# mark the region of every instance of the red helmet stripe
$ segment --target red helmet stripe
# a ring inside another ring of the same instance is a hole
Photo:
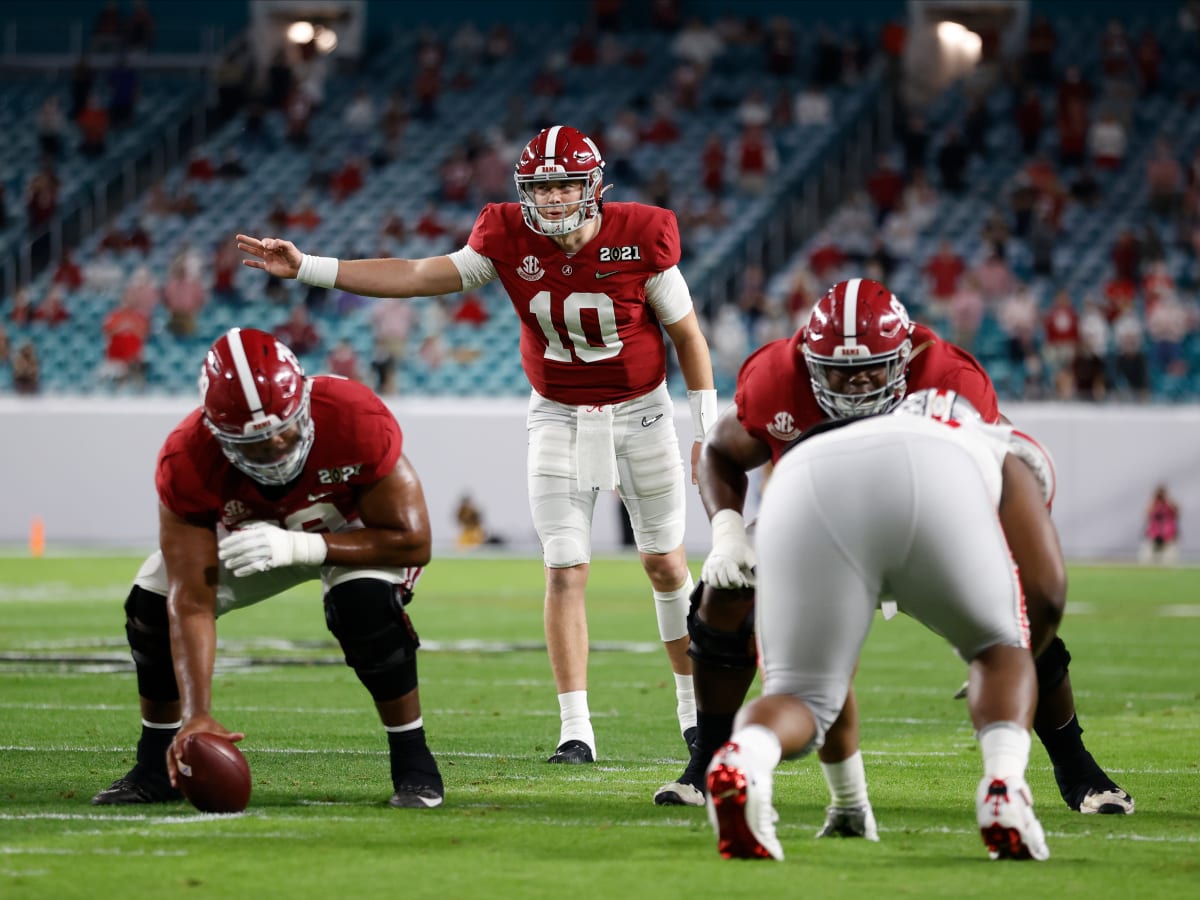
[[[859,289],[862,281],[861,277],[847,280],[844,296],[844,303],[842,327],[842,333],[847,347],[857,347],[857,310]]]
[[[263,404],[258,392],[248,358],[241,338],[240,329],[235,327],[229,331],[228,336],[231,355],[242,391],[251,414],[254,419],[260,418],[263,414]]]

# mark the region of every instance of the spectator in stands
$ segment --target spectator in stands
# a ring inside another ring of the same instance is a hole
[[[205,288],[192,268],[181,261],[176,261],[170,268],[163,290],[163,304],[168,314],[167,329],[177,337],[190,337],[197,332],[197,319],[207,302],[208,298]]]
[[[222,160],[216,171],[216,175],[221,178],[230,179],[242,178],[249,173],[241,158],[241,152],[236,144],[229,144],[222,153]]]
[[[0,368],[7,366],[11,363],[11,349],[9,334],[2,321],[0,324]]]
[[[1100,171],[1111,172],[1121,168],[1126,155],[1128,140],[1125,126],[1121,124],[1116,114],[1112,112],[1107,112],[1090,126],[1088,137],[1088,148],[1093,165]]]
[[[720,36],[700,18],[694,16],[687,19],[682,30],[671,40],[670,49],[672,55],[695,66],[700,72],[707,72],[715,59],[724,52],[724,43]]]
[[[1014,372],[1020,373],[1018,384],[1009,386],[1014,394],[1032,398],[1037,396],[1041,372],[1038,342],[1040,319],[1037,301],[1028,285],[1018,283],[1010,294],[1001,300],[997,313],[997,319],[1007,341],[1007,355]]]
[[[653,112],[649,123],[642,129],[640,137],[642,142],[648,144],[670,144],[679,141],[682,135],[676,112],[668,95],[663,92],[655,95],[652,105]]]
[[[914,217],[907,208],[902,194],[896,205],[883,220],[880,230],[880,237],[890,256],[898,260],[906,260],[912,257],[916,249],[920,230]]]
[[[92,158],[102,155],[105,150],[110,121],[108,111],[97,94],[92,92],[77,120],[81,136],[80,151],[83,155]]]
[[[1108,387],[1107,367],[1104,359],[1091,348],[1086,340],[1081,338],[1072,362],[1073,392],[1071,399],[1078,399],[1095,402],[1101,402],[1107,397]]]
[[[89,63],[86,51],[80,55],[72,69],[70,81],[71,103],[67,116],[70,121],[77,122],[80,115],[84,110],[95,85],[95,72]]]
[[[62,111],[58,94],[49,94],[39,108],[36,118],[36,127],[39,146],[41,154],[55,160],[61,157],[64,147],[64,139],[67,127],[66,119]]]
[[[1070,100],[1064,104],[1060,104],[1057,120],[1058,146],[1058,157],[1060,165],[1067,167],[1077,167],[1086,163],[1090,125],[1089,111],[1086,102]]]
[[[467,292],[461,296],[451,316],[451,321],[456,324],[463,324],[477,327],[486,323],[490,318],[490,314],[475,292]]]
[[[944,141],[937,154],[936,160],[943,188],[955,195],[961,194],[966,188],[965,173],[969,157],[969,150],[958,128],[953,126],[947,129]]]
[[[287,141],[297,148],[302,149],[308,146],[310,139],[309,131],[311,118],[315,107],[314,101],[311,94],[298,85],[290,91],[284,105],[286,124],[285,136]]]
[[[41,167],[31,177],[27,184],[25,201],[28,229],[32,234],[47,226],[57,213],[60,182],[48,160],[43,160]]]
[[[93,26],[91,37],[91,47],[93,51],[101,53],[113,52],[121,48],[124,41],[124,24],[117,0],[107,0],[97,13]]]
[[[8,314],[9,321],[16,325],[27,325],[33,321],[35,308],[33,304],[27,288],[23,286],[18,286],[13,294],[12,306]]]
[[[14,392],[19,395],[34,395],[40,392],[40,366],[37,352],[32,342],[25,340],[17,350],[12,360],[11,380]]]
[[[235,242],[225,239],[217,241],[211,265],[213,275],[212,293],[219,301],[239,307],[243,301],[236,285],[236,277],[241,268],[240,263],[240,255]]]
[[[439,239],[450,233],[450,228],[443,220],[440,214],[436,203],[431,200],[424,209],[414,228],[414,232],[424,238],[431,241]]]
[[[122,305],[126,308],[141,312],[149,320],[161,301],[161,291],[148,265],[143,264],[138,266],[131,275],[122,296]]]
[[[731,376],[735,375],[752,348],[750,334],[745,317],[735,303],[724,303],[718,308],[715,318],[707,331],[714,365],[719,371]]]
[[[273,332],[276,337],[300,356],[316,352],[322,344],[322,337],[311,319],[308,308],[305,304],[301,303],[292,306],[287,320],[276,327]]]
[[[984,318],[985,306],[983,295],[979,288],[978,281],[974,273],[968,271],[963,274],[948,304],[947,319],[952,342],[973,353],[975,339]],[[931,320],[939,313],[937,305],[931,305]]]
[[[735,117],[738,123],[743,126],[761,126],[765,128],[770,124],[772,117],[771,106],[762,87],[754,86],[749,89],[737,106],[735,112]]]
[[[1070,292],[1061,287],[1055,294],[1042,320],[1044,339],[1042,347],[1042,356],[1050,383],[1056,386],[1064,372],[1068,372],[1080,336],[1079,319]]]
[[[1176,158],[1170,141],[1165,137],[1159,137],[1155,141],[1153,150],[1146,163],[1145,174],[1148,203],[1151,212],[1159,217],[1166,218],[1175,215],[1179,210],[1184,184],[1184,173],[1182,167]]]
[[[1177,558],[1177,542],[1179,534],[1179,506],[1170,496],[1165,484],[1159,484],[1155,489],[1150,503],[1145,513],[1144,540],[1139,553],[1139,561],[1146,563],[1153,562],[1170,565],[1174,565]]]
[[[1136,285],[1141,279],[1142,253],[1141,243],[1132,228],[1126,226],[1119,234],[1113,245],[1110,254],[1114,272],[1116,278],[1130,282]]]
[[[818,86],[811,83],[806,83],[796,96],[794,114],[795,124],[802,127],[819,127],[828,125],[832,120],[832,105],[827,93]]]
[[[357,193],[363,186],[365,182],[366,159],[360,156],[350,155],[344,161],[342,166],[333,176],[330,182],[330,193],[335,202],[342,202]]]
[[[438,115],[437,105],[442,89],[440,69],[437,64],[427,64],[419,67],[413,82],[411,91],[413,99],[412,116],[420,121],[429,123],[436,120]]]
[[[1032,17],[1028,30],[1025,48],[1024,72],[1026,79],[1043,86],[1052,84],[1054,76],[1054,55],[1057,45],[1057,32],[1045,14],[1038,14]]]
[[[61,286],[68,292],[74,292],[83,286],[84,278],[82,269],[75,260],[73,248],[66,248],[58,265],[55,270],[52,279],[54,283]]]
[[[1147,304],[1146,329],[1151,341],[1151,364],[1153,371],[1171,379],[1181,379],[1188,374],[1189,365],[1184,350],[1184,345],[1192,330],[1191,315],[1175,291],[1169,291],[1160,295],[1153,304]]]
[[[895,168],[889,155],[883,152],[877,156],[875,169],[866,177],[866,190],[874,206],[877,224],[882,224],[887,215],[898,205],[904,189],[904,179],[900,172]]]
[[[439,186],[439,197],[442,202],[458,206],[466,206],[472,202],[471,194],[474,174],[474,169],[464,146],[453,147],[438,168]]]
[[[1142,322],[1135,309],[1130,309],[1118,317],[1112,327],[1114,344],[1116,349],[1115,366],[1118,387],[1123,388],[1123,392],[1132,394],[1133,400],[1144,401],[1148,399],[1150,390],[1148,363],[1145,351],[1145,330]]]
[[[744,126],[734,142],[729,155],[734,164],[739,188],[745,193],[757,195],[765,191],[770,179],[779,168],[779,157],[771,137],[762,126]]]
[[[347,339],[340,339],[330,351],[326,359],[325,370],[330,374],[365,383],[361,369],[361,364],[357,353]]]
[[[33,314],[33,320],[54,327],[70,320],[71,314],[65,303],[65,291],[61,284],[53,283]]]
[[[133,303],[127,296],[105,319],[102,329],[107,339],[105,355],[97,372],[97,379],[112,386],[127,385],[141,386],[144,382],[145,374],[144,347],[150,333],[150,317]]]
[[[1010,267],[1003,257],[992,251],[975,267],[974,274],[986,304],[993,307],[1016,290],[1016,282],[1015,277]]]
[[[379,117],[374,100],[370,92],[365,87],[358,87],[343,112],[342,121],[350,153],[357,155],[366,155],[370,149],[370,141],[379,124]]]
[[[146,0],[133,0],[132,8],[124,26],[125,45],[132,50],[148,50],[152,47],[156,26],[154,18],[148,7]]]
[[[109,103],[108,110],[112,126],[118,128],[124,128],[133,121],[140,90],[140,77],[137,69],[133,67],[123,52],[109,73]]]
[[[1045,120],[1038,87],[1028,85],[1014,111],[1014,118],[1024,154],[1030,156],[1037,152],[1042,136]]]
[[[93,255],[84,266],[83,271],[85,285],[89,290],[97,292],[115,291],[119,288],[124,278],[124,270],[117,258],[117,254],[110,250],[104,250]]]
[[[923,271],[928,280],[928,292],[931,302],[948,304],[958,289],[960,279],[967,270],[965,262],[954,250],[951,241],[944,239],[939,242],[937,252],[926,261]]]
[[[190,158],[185,174],[188,179],[206,182],[210,181],[216,176],[216,170],[211,160],[202,146],[197,146],[191,151]]]
[[[314,199],[310,193],[301,194],[297,210],[286,213],[286,227],[311,231],[321,224],[321,217],[316,208]]]
[[[797,51],[797,40],[792,20],[786,16],[773,16],[767,24],[764,46],[765,55],[764,66],[767,73],[775,77],[784,78],[792,75],[796,71]]]

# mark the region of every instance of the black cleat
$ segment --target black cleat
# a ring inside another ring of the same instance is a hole
[[[438,807],[442,805],[444,800],[444,791],[441,785],[430,785],[406,784],[398,787],[389,801],[389,806],[396,808],[417,808],[421,809]]]
[[[564,764],[585,764],[594,762],[594,756],[590,747],[584,741],[574,739],[566,741],[559,745],[554,754],[548,758],[547,763]]]
[[[1132,814],[1135,810],[1135,800],[1110,779],[1094,760],[1090,753],[1085,751],[1069,767],[1054,765],[1054,776],[1063,799],[1070,809],[1085,814],[1123,815]]]
[[[699,739],[698,726],[692,726],[684,730],[683,734],[683,738],[690,754],[694,754],[699,745],[698,743]]]
[[[92,805],[127,805],[175,802],[184,799],[182,794],[178,789],[171,787],[166,775],[150,775],[139,771],[137,766],[126,775],[116,780],[107,788],[97,793],[91,800]]]

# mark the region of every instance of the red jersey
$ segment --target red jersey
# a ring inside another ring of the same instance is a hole
[[[666,378],[666,351],[657,316],[645,297],[646,280],[680,262],[680,240],[676,216],[668,210],[635,203],[605,203],[599,233],[574,255],[567,255],[551,238],[537,234],[525,225],[519,203],[486,204],[478,217],[468,242],[472,249],[491,260],[521,322],[520,348],[523,369],[534,390],[551,400],[572,405],[605,405],[636,398],[656,388]]]
[[[357,498],[360,491],[392,472],[401,454],[402,436],[396,420],[378,397],[362,384],[332,376],[311,377],[311,412],[315,436],[307,462],[297,479],[285,486],[263,486],[232,465],[196,409],[169,435],[159,454],[155,482],[162,505],[196,525],[215,527],[218,522],[230,530],[249,520],[267,521],[293,531],[331,532],[358,518]]]
[[[768,343],[754,352],[743,364],[738,375],[735,397],[738,419],[747,432],[770,447],[773,462],[777,462],[782,451],[803,432],[827,418],[816,400],[802,350],[804,329],[795,335]],[[908,393],[936,387],[955,391],[967,399],[989,424],[999,421],[998,402],[993,384],[979,362],[969,353],[953,344],[941,340],[927,327],[916,324],[911,335],[914,348],[906,374]]]

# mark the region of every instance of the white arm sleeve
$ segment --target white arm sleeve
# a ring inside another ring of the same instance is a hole
[[[669,325],[681,320],[693,309],[693,302],[687,285],[677,265],[651,276],[647,281],[645,291],[647,299],[662,324]]]
[[[463,291],[469,291],[480,287],[497,278],[498,274],[491,259],[482,255],[468,245],[447,255],[458,270],[463,283]]]

